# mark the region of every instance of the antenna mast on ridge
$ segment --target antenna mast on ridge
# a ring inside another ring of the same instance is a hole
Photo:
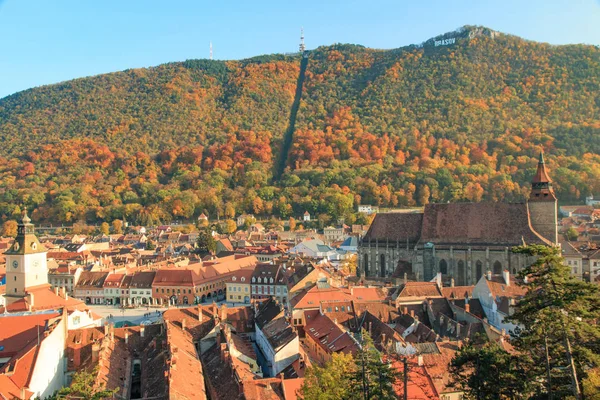
[[[213,51],[212,42],[210,42],[209,58],[211,60],[213,60]]]
[[[306,48],[304,41],[304,35],[303,26],[301,29],[301,33],[299,49],[300,53],[304,53],[304,52]]]

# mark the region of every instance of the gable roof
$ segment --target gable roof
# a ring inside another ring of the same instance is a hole
[[[421,235],[421,230],[423,218],[423,213],[385,213],[376,215],[369,229],[364,237],[365,241],[374,240],[385,240],[414,243],[418,242]]]
[[[445,204],[429,204],[425,206],[420,243],[449,244],[483,244],[509,246],[522,245],[524,240],[528,244],[549,244],[551,243],[534,231],[530,224],[527,204],[523,203],[449,203]]]

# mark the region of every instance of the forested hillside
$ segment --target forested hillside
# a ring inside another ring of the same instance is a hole
[[[411,206],[443,201],[524,201],[539,150],[543,147],[560,201],[578,201],[591,192],[600,194],[600,48],[582,45],[552,46],[497,33],[485,28],[466,27],[417,45],[393,50],[375,50],[353,45],[335,45],[311,50],[301,91],[296,91],[302,56],[263,56],[241,61],[194,60],[102,75],[31,89],[0,100],[0,215],[9,219],[19,203],[29,206],[35,220],[95,222],[120,218],[145,224],[192,218],[205,210],[212,217],[250,212],[261,215],[296,216],[307,210],[320,217],[323,224],[342,216],[352,223],[358,202],[387,206]],[[284,132],[295,125],[289,152],[282,152]],[[290,114],[296,92],[301,94],[297,115]],[[435,41],[453,38],[455,43],[435,47]],[[279,179],[277,171],[280,161],[287,167]]]

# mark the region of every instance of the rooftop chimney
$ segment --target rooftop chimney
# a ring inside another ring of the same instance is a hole
[[[510,271],[509,273],[508,269],[504,269],[506,270],[503,270],[503,276],[506,286],[510,286]]]
[[[104,324],[104,335],[107,336],[109,335],[109,326],[108,322]]]
[[[466,303],[465,306],[465,311],[468,313],[470,313],[470,304]]]
[[[185,332],[186,328],[186,320],[184,317],[181,322],[182,331],[183,329]]]
[[[405,271],[404,276],[404,284],[406,284],[408,280],[407,278],[407,274]]]
[[[487,273],[487,280],[491,280],[492,278],[492,274],[491,270],[488,270]]]
[[[419,366],[423,366],[423,357],[424,356],[420,355],[418,357],[418,364]]]
[[[410,315],[413,319],[415,316],[414,310],[410,310]]]
[[[100,343],[96,342],[95,341],[92,345],[92,362],[94,363],[98,362],[99,358],[100,347]]]
[[[455,282],[454,278],[451,278],[451,285],[450,283],[451,287],[453,287],[455,286]]]
[[[436,276],[436,283],[439,288],[442,288],[442,276],[441,272],[438,272]]]
[[[59,287],[57,286],[55,287],[54,288],[54,292],[57,297],[59,294]]]
[[[146,326],[142,325],[140,327],[140,336],[143,338],[145,335],[145,327]]]
[[[125,333],[125,338],[124,336],[125,340],[125,344],[128,344],[128,339],[129,335],[127,330]]]
[[[202,306],[198,305],[198,320],[201,324],[203,320],[203,313]]]

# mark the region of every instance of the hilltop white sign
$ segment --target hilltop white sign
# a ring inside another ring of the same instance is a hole
[[[443,46],[455,44],[456,38],[447,38],[449,39],[437,40],[434,43],[436,47],[439,46]]]

